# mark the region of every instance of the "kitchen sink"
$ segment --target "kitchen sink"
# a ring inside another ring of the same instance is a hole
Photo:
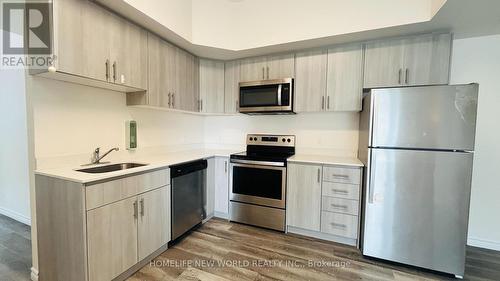
[[[87,173],[103,173],[116,171],[145,166],[148,164],[132,163],[121,163],[119,164],[115,164],[103,166],[101,166],[89,168],[79,169],[75,171],[77,171]]]

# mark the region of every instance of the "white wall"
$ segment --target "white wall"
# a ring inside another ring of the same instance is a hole
[[[316,0],[312,1],[294,0],[253,0],[239,1],[217,0],[193,0],[192,29],[192,42],[196,44],[234,50],[241,50],[318,38],[408,24],[432,20],[432,12],[439,3],[435,1],[409,0],[404,1],[384,0],[373,1],[357,0]]]
[[[297,153],[314,154],[332,154],[342,156],[357,156],[358,141],[359,113],[302,113],[297,115],[269,116],[248,116],[244,115],[232,116],[214,116],[206,117],[205,122],[205,141],[207,146],[219,148],[227,147],[236,148],[244,148],[247,134],[252,133],[285,134],[292,134],[297,136],[297,140],[296,147]]]
[[[124,153],[125,149],[125,121],[130,120],[136,120],[138,125],[138,143],[139,149],[157,146],[174,146],[196,144],[203,145],[203,118],[199,116],[127,107],[126,102],[126,94],[102,89],[95,88],[37,77],[28,77],[28,90],[31,94],[31,100],[33,107],[35,157],[40,158],[56,157],[68,155],[91,153],[97,147],[101,147],[103,150],[118,146]]]
[[[26,108],[25,84],[24,79],[25,75],[24,70],[0,70],[1,97],[0,108],[0,126],[1,130],[0,145],[0,214],[6,215],[24,223],[30,224],[29,183],[29,174],[27,124]]]
[[[500,158],[500,127],[498,123],[500,119],[499,109],[500,105],[500,35],[481,37],[454,40],[451,73],[451,84],[475,82],[479,83],[479,95],[476,140],[469,225],[469,244],[476,246],[500,250],[500,225],[497,220],[500,213],[500,185],[498,177]]]

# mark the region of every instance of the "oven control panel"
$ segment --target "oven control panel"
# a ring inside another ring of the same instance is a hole
[[[247,137],[247,142],[246,140],[247,145],[256,145],[277,146],[281,146],[294,147],[295,145],[295,136],[293,135],[271,135],[253,134],[249,134]]]

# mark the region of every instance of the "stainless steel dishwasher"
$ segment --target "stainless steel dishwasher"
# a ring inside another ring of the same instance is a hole
[[[195,226],[201,223],[206,216],[206,178],[207,160],[199,160],[192,162],[171,166],[171,179],[172,193],[171,200],[172,216],[171,220],[172,224],[172,241],[178,238]]]

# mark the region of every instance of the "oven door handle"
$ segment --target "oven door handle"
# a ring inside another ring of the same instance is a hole
[[[253,166],[258,167],[266,170],[266,166],[271,166],[267,169],[274,169],[271,167],[285,167],[285,163],[281,162],[262,161],[246,160],[232,159],[231,162],[234,166]]]
[[[278,87],[277,95],[278,103],[279,106],[282,106],[282,84],[279,84]]]

